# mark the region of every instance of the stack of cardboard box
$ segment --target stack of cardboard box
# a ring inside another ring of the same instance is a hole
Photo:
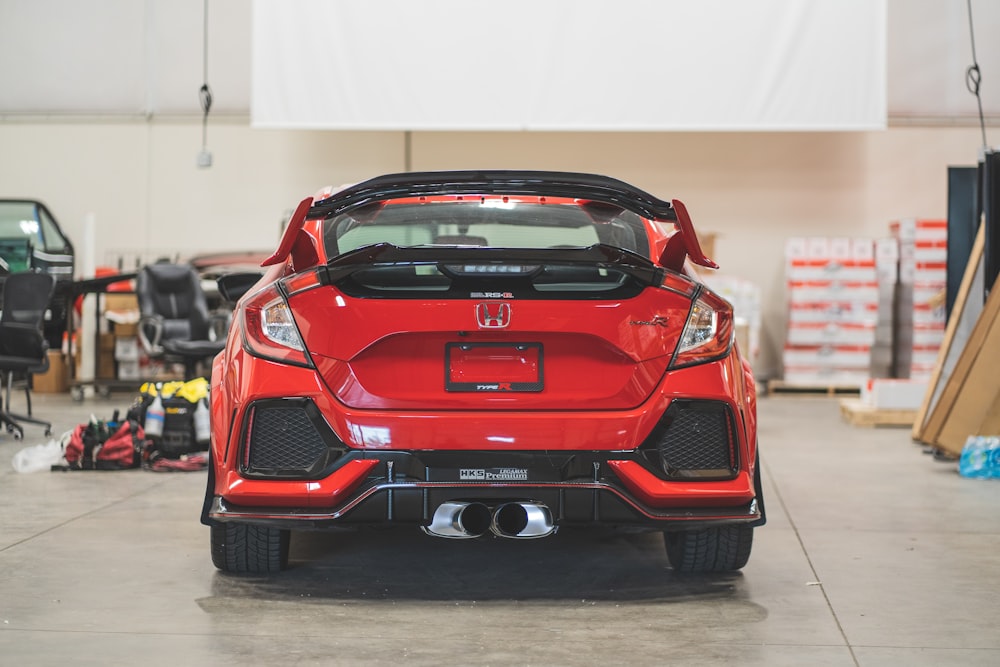
[[[105,315],[110,331],[109,336],[113,339],[109,352],[113,369],[109,377],[124,380],[138,379],[141,375],[140,367],[141,355],[138,334],[139,308],[136,295],[128,293],[108,293],[105,297]],[[106,377],[99,373],[98,377]]]
[[[946,284],[947,240],[947,221],[941,220],[907,219],[891,223],[890,229],[899,246],[899,282],[895,318],[895,364],[894,375],[899,378],[927,379],[933,370],[944,335],[946,320],[943,296]]]
[[[788,329],[783,353],[784,381],[790,385],[813,386],[860,386],[869,378],[878,322],[879,292],[873,240],[858,238],[790,238],[786,245],[786,272],[789,307]]]

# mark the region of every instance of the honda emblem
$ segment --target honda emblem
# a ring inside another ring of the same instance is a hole
[[[476,317],[479,328],[495,329],[506,328],[510,323],[512,310],[510,304],[505,302],[482,302],[476,305]]]

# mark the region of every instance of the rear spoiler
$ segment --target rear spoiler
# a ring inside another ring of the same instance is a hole
[[[497,171],[452,171],[403,173],[380,176],[342,189],[327,196],[328,190],[318,193],[319,200],[308,198],[300,203],[287,227],[277,250],[262,266],[280,263],[291,257],[294,266],[303,268],[317,262],[316,251],[305,234],[300,233],[306,219],[324,219],[358,208],[396,198],[450,194],[501,194],[563,197],[610,205],[633,212],[650,220],[675,223],[677,229],[658,259],[658,264],[673,271],[681,272],[686,256],[695,264],[710,268],[718,268],[716,264],[704,255],[685,206],[677,199],[667,202],[617,179],[599,175],[567,172],[501,170]]]
[[[674,199],[671,204],[675,212],[678,230],[668,241],[666,246],[659,259],[658,264],[672,271],[681,272],[686,256],[695,264],[707,268],[718,269],[718,265],[713,261],[705,256],[686,208],[681,201]]]
[[[303,226],[314,200],[311,196],[300,202],[290,219],[286,227],[275,253],[261,263],[262,268],[282,263],[291,257],[294,270],[299,270],[317,264],[319,260],[318,255],[311,239],[303,231]]]

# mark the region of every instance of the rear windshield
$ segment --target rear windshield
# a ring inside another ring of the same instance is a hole
[[[327,256],[331,258],[361,247],[386,242],[401,247],[445,245],[505,248],[577,248],[602,243],[649,257],[649,242],[642,217],[629,211],[601,207],[599,215],[567,199],[557,203],[544,203],[491,196],[487,197],[466,197],[461,200],[376,204],[331,218],[324,225],[324,240]]]

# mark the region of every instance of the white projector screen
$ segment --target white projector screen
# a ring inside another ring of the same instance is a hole
[[[848,131],[882,129],[886,124],[886,0],[504,0],[253,0],[251,121],[254,127],[351,130],[726,131]]]

